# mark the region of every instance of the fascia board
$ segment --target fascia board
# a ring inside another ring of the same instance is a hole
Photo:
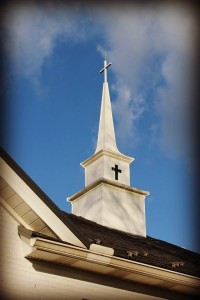
[[[120,271],[125,271],[128,275],[130,274],[141,275],[147,278],[151,278],[156,280],[161,281],[165,284],[167,282],[172,285],[183,286],[187,288],[194,289],[194,293],[200,290],[200,278],[185,274],[179,273],[174,271],[168,270],[153,266],[147,265],[143,263],[136,262],[117,257],[104,254],[86,249],[81,249],[77,247],[43,239],[41,238],[31,238],[30,243],[33,248],[32,252],[25,257],[34,259],[40,259],[40,253],[42,253],[42,260],[50,261],[55,264],[59,256],[65,257],[72,258],[77,260],[76,267],[89,271],[84,263],[82,268],[80,263],[83,261],[90,263],[96,264],[96,268],[95,271],[98,272],[98,265],[104,266],[105,268],[104,274],[111,276],[108,272],[108,268],[109,269]],[[117,275],[117,277],[126,280],[126,276]],[[66,258],[64,265],[71,265]],[[51,255],[49,260],[48,254],[52,254]],[[45,259],[45,252],[47,256],[47,259]],[[127,280],[132,280],[133,279],[128,278]],[[55,254],[55,262],[54,260],[54,256]],[[116,277],[116,275],[112,276]],[[102,268],[101,273],[102,275]]]

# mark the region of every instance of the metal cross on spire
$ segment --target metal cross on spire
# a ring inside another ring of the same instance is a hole
[[[111,63],[108,63],[107,65],[106,56],[106,51],[105,53],[104,68],[100,70],[100,74],[104,72],[104,82],[107,82],[107,68],[111,66]]]

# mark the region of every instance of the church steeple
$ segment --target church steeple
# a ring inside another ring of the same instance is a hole
[[[89,158],[80,164],[85,168],[85,184],[86,186],[98,179],[101,178],[117,181],[124,184],[130,185],[130,173],[129,166],[133,159],[134,158],[123,155],[117,148],[114,127],[112,113],[108,82],[107,81],[107,69],[112,65],[105,60],[104,61],[104,68],[99,72],[104,74],[104,78],[102,96],[101,108],[98,134],[97,145],[95,153]]]
[[[104,72],[104,79],[102,95],[101,109],[99,126],[98,137],[96,152],[95,153],[101,150],[106,150],[118,153],[120,153],[117,148],[115,134],[113,121],[111,105],[110,99],[109,88],[107,80],[107,70],[110,65],[111,67],[111,63],[107,64],[106,60],[104,60],[104,68],[99,72],[102,73]]]
[[[149,193],[144,191],[130,187],[130,164],[134,158],[121,154],[118,149],[116,143],[112,113],[107,76],[107,70],[111,63],[107,64],[106,59],[104,59],[104,68],[99,72],[104,74],[104,79],[98,136],[97,145],[95,153],[81,164],[85,171],[85,188],[67,199],[72,202],[73,213],[91,220],[103,225],[139,235],[146,236],[145,207],[145,197]]]

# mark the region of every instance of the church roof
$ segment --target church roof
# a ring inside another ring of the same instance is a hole
[[[63,212],[63,214],[66,218],[71,220],[81,234],[82,234],[88,239],[91,244],[99,244],[103,246],[109,247],[114,249],[114,255],[121,258],[154,266],[189,275],[200,277],[200,256],[199,254],[180,247],[161,240],[149,237],[150,236],[144,237],[128,233],[115,229],[100,225],[94,222],[81,217]]]
[[[76,226],[80,232],[84,234],[85,237],[88,237],[91,243],[99,243],[104,246],[113,248],[115,256],[155,266],[195,276],[200,276],[200,255],[188,250],[155,238],[138,236],[115,229],[109,228],[75,215],[64,213]]]
[[[56,218],[56,222],[61,221],[63,225],[62,229],[65,228],[69,229],[70,233],[71,231],[75,237],[77,237],[78,238],[74,240],[80,240],[83,246],[84,244],[87,248],[89,247],[89,243],[87,239],[78,231],[76,227],[67,216],[64,216],[61,211],[56,205],[39,187],[20,167],[6,152],[4,149],[0,148],[0,156],[6,163],[15,173],[27,186],[40,200],[45,206],[48,210],[49,211],[51,211]],[[50,221],[49,219],[50,224],[47,224],[47,227],[53,229],[57,237],[59,237],[58,233],[52,228],[50,227],[55,227],[55,222]],[[36,205],[38,209],[37,214],[38,216],[40,214],[42,210],[40,206],[35,204]],[[0,173],[4,176],[4,173],[6,173],[6,169],[5,171],[3,166]],[[3,195],[3,189],[0,188],[0,194],[2,198],[1,191]],[[32,227],[34,232],[34,227],[33,223],[28,227]],[[61,236],[60,235],[60,240],[63,240]],[[27,201],[27,198],[23,200]],[[13,209],[15,207],[11,205]],[[13,213],[16,213],[15,209]],[[7,202],[7,198],[6,201],[4,202]],[[49,218],[49,216],[46,217]],[[3,185],[2,188],[4,187]]]
[[[95,244],[114,249],[114,256],[131,261],[137,262],[184,274],[200,277],[200,255],[191,251],[180,247],[148,236],[144,237],[128,233],[101,225],[94,222],[78,216],[61,211],[50,199],[29,177],[3,149],[0,149],[0,154],[3,159],[17,174],[40,198],[57,217],[82,241],[85,246],[89,249],[91,244]],[[44,239],[58,241],[59,243],[75,245],[71,241],[67,242],[56,236],[52,237],[41,233],[33,228],[32,233],[32,237],[40,237]]]

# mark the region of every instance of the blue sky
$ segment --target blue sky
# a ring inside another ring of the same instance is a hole
[[[28,5],[14,5],[5,13],[2,25],[4,33],[4,45],[6,60],[4,95],[2,110],[2,117],[4,121],[2,146],[24,170],[61,209],[70,212],[71,208],[65,199],[84,187],[84,171],[79,164],[93,154],[96,146],[103,78],[98,72],[103,66],[103,55],[106,50],[108,61],[113,63],[108,71],[108,75],[118,149],[123,153],[136,158],[131,167],[131,186],[149,191],[150,195],[146,200],[147,235],[199,252],[197,240],[197,214],[195,210],[194,176],[192,122],[193,113],[192,86],[194,73],[192,71],[193,61],[194,35],[196,26],[192,11],[188,7],[177,5],[158,5],[138,6],[131,4],[105,5],[93,5],[86,2],[74,2],[69,5],[58,2],[33,3]]]

